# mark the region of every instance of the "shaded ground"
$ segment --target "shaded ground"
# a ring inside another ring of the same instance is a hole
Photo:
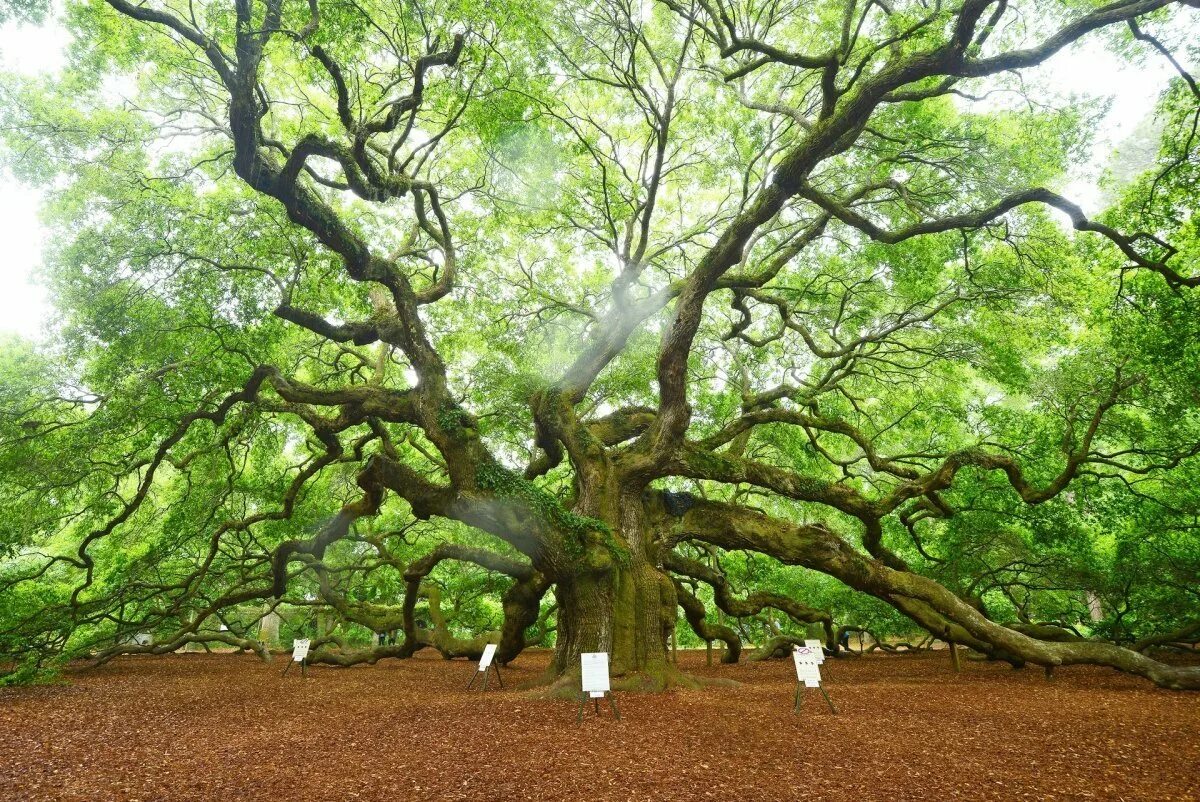
[[[76,674],[72,686],[0,690],[0,800],[600,800],[920,800],[993,799],[1200,800],[1200,693],[1171,693],[1103,669],[1065,669],[1050,683],[1037,671],[1014,672],[1002,666],[967,663],[961,676],[952,675],[947,654],[870,656],[827,663],[828,689],[841,713],[833,717],[813,690],[798,717],[791,712],[794,677],[790,661],[706,668],[703,653],[681,653],[682,667],[699,674],[737,679],[742,686],[653,696],[619,695],[623,721],[588,716],[576,727],[574,703],[530,700],[511,685],[534,678],[548,661],[546,653],[528,653],[504,671],[505,691],[464,692],[474,666],[424,653],[415,659],[349,669],[313,667],[304,681],[295,669],[282,679],[283,659],[267,666],[251,656],[195,655],[125,658],[98,670]]]

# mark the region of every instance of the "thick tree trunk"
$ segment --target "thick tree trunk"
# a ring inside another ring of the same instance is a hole
[[[676,592],[667,574],[658,568],[658,549],[645,532],[639,497],[621,498],[616,518],[620,523],[609,533],[589,539],[575,572],[559,577],[554,590],[558,606],[558,627],[553,672],[561,676],[578,676],[582,652],[604,651],[610,654],[610,665],[616,687],[660,689],[676,683],[677,674],[669,658],[669,645],[675,622]]]
[[[629,565],[619,565],[607,571],[582,573],[558,584],[555,590],[559,611],[554,667],[555,674],[578,674],[581,653],[600,651],[609,653],[612,674],[625,686],[644,685],[651,689],[670,685],[672,670],[668,648],[674,621],[675,595],[669,579],[644,559],[633,559]]]

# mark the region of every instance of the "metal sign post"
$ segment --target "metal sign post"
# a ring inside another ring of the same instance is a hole
[[[494,662],[494,656],[497,649],[497,644],[487,644],[480,659],[477,671],[473,672],[473,675],[467,687],[468,692],[472,688],[479,675],[483,675],[482,691],[486,691],[488,683],[489,669],[494,669],[499,685],[503,689],[503,683],[501,679],[499,668]]]
[[[581,723],[587,699],[592,698],[595,714],[600,715],[599,699],[606,698],[616,719],[620,720],[621,716],[611,691],[608,654],[604,652],[581,654],[581,690],[577,712],[577,724]]]
[[[815,649],[807,646],[795,646],[793,652],[793,658],[797,674],[797,685],[795,694],[794,713],[799,714],[803,701],[803,689],[815,687],[820,691],[833,714],[837,714],[837,710],[821,683],[820,665],[823,660],[823,652],[819,647]]]
[[[307,658],[310,647],[310,639],[298,639],[293,641],[293,650],[292,657],[282,675],[285,677],[293,664],[299,662],[301,666],[301,671],[303,679],[307,677]]]

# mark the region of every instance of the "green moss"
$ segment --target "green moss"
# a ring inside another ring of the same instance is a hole
[[[456,408],[448,406],[443,406],[439,408],[437,415],[437,422],[439,427],[448,434],[452,434],[463,429],[465,425],[464,417],[460,410]]]
[[[447,405],[439,408],[437,415],[438,426],[449,435],[457,437],[478,437],[475,418],[459,408]]]
[[[476,476],[479,487],[501,496],[519,501],[548,524],[565,535],[564,544],[573,557],[581,560],[585,555],[585,543],[595,543],[605,548],[619,564],[626,565],[631,563],[632,557],[628,549],[620,543],[609,525],[602,520],[576,514],[565,509],[557,498],[519,475],[494,463],[488,463],[477,468]]]
[[[830,482],[825,481],[808,477],[799,476],[794,479],[793,482],[797,489],[806,496],[817,497],[825,495],[831,486]]]
[[[557,498],[517,474],[493,463],[480,466],[476,474],[479,486],[496,494],[522,501],[539,516],[556,528],[581,537],[589,531],[609,531],[608,525],[601,520],[575,514],[565,509]]]
[[[704,475],[715,479],[724,476],[735,467],[726,459],[720,455],[707,451],[696,451],[689,456],[689,462]]]
[[[590,453],[597,455],[603,454],[604,448],[603,444],[595,437],[587,426],[579,426],[576,431],[576,436],[581,447]]]
[[[610,528],[606,527],[602,530],[603,538],[603,546],[612,554],[614,561],[623,566],[627,567],[632,564],[632,555],[628,548],[620,542]]]

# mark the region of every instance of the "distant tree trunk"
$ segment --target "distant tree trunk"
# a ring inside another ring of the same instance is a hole
[[[279,645],[279,632],[281,621],[280,616],[272,610],[265,613],[261,620],[260,629],[260,639],[267,648],[273,647]]]

